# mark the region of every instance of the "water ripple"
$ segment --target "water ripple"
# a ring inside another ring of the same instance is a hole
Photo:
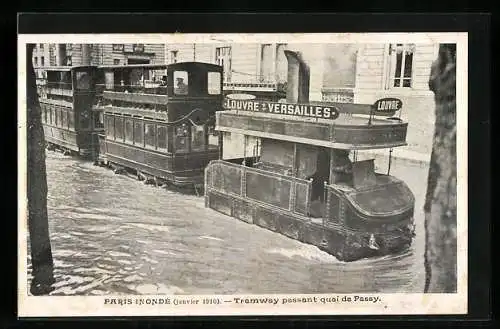
[[[391,172],[407,181],[416,196],[417,239],[410,252],[351,263],[344,263],[317,248],[239,221],[205,208],[203,198],[188,196],[143,184],[131,178],[114,174],[109,170],[49,151],[47,155],[48,201],[49,220],[56,278],[52,295],[163,294],[311,293],[396,292],[421,292],[424,280],[423,259],[424,242],[422,210],[427,168],[405,167],[395,163]],[[28,280],[31,280],[31,266],[28,255]]]

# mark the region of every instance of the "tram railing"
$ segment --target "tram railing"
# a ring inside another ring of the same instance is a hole
[[[208,188],[229,195],[251,199],[255,202],[273,206],[287,211],[291,211],[305,216],[309,215],[311,194],[312,190],[312,181],[307,180],[271,172],[251,167],[244,166],[220,160],[216,160],[211,162],[206,171],[206,183]]]
[[[133,85],[118,85],[108,86],[105,84],[97,84],[96,88],[103,91],[105,90],[110,91],[121,93],[143,94],[156,95],[167,95],[167,88],[169,87],[163,85],[157,84]]]

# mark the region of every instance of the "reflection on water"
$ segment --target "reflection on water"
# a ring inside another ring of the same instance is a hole
[[[410,251],[404,254],[348,263],[344,263],[311,245],[307,245],[218,213],[204,207],[204,198],[184,195],[140,183],[130,178],[114,174],[109,170],[52,152],[47,152],[47,163],[49,192],[48,199],[49,222],[56,277],[53,295],[157,294],[332,293],[379,292],[422,292],[424,281],[423,254],[424,250],[423,203],[427,173],[427,167],[392,160],[392,174],[405,180],[416,196],[416,239]],[[32,270],[28,259],[28,272]]]

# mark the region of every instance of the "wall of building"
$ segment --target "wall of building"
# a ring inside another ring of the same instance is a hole
[[[325,59],[323,79],[323,89],[346,88],[354,88],[356,81],[356,70],[358,45],[354,44],[328,44],[324,46],[325,55]]]
[[[412,70],[412,80],[411,87],[405,88],[394,88],[390,82],[389,45],[381,44],[368,44],[359,47],[357,59],[356,81],[354,92],[354,103],[370,104],[381,98],[388,97],[397,97],[403,101],[403,109],[401,113],[401,118],[409,123],[407,138],[408,149],[416,152],[429,154],[432,149],[432,141],[434,129],[434,102],[433,95],[428,86],[431,64],[437,57],[438,44],[416,44],[414,48]]]
[[[262,74],[261,68],[263,64],[261,44],[222,44],[209,43],[205,44],[166,44],[165,49],[165,55],[168,63],[172,63],[175,57],[176,62],[191,61],[197,61],[218,64],[222,64],[217,59],[216,52],[216,48],[227,47],[231,47],[231,56],[226,59],[226,65],[228,65],[227,60],[230,59],[230,67],[231,71],[226,82],[241,83],[251,83],[262,82]],[[270,44],[271,50],[271,56],[267,56],[264,60],[269,61],[267,64],[271,73],[264,80],[269,82],[282,81],[286,81],[286,73],[287,71],[286,60],[284,56],[284,47],[280,47],[277,52],[278,45],[274,44]]]

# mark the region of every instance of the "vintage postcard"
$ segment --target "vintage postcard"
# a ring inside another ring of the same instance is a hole
[[[220,315],[372,315],[467,314],[467,33],[315,34],[174,34],[18,35],[19,242],[18,314],[22,317]],[[447,159],[436,150],[436,161],[456,161],[456,170],[432,171],[431,156],[434,147],[446,148],[446,141],[436,144],[436,107],[454,106],[451,115],[453,145],[461,145]],[[441,198],[444,188],[450,196],[446,201],[456,212],[425,204],[427,196]],[[456,88],[444,97],[435,94],[456,73]],[[441,61],[443,45],[453,48],[453,66]],[[450,220],[426,225],[426,216],[437,216],[443,210]],[[443,187],[440,176],[456,174],[456,185]],[[457,222],[451,229],[437,225]],[[438,88],[433,74],[441,74]]]

